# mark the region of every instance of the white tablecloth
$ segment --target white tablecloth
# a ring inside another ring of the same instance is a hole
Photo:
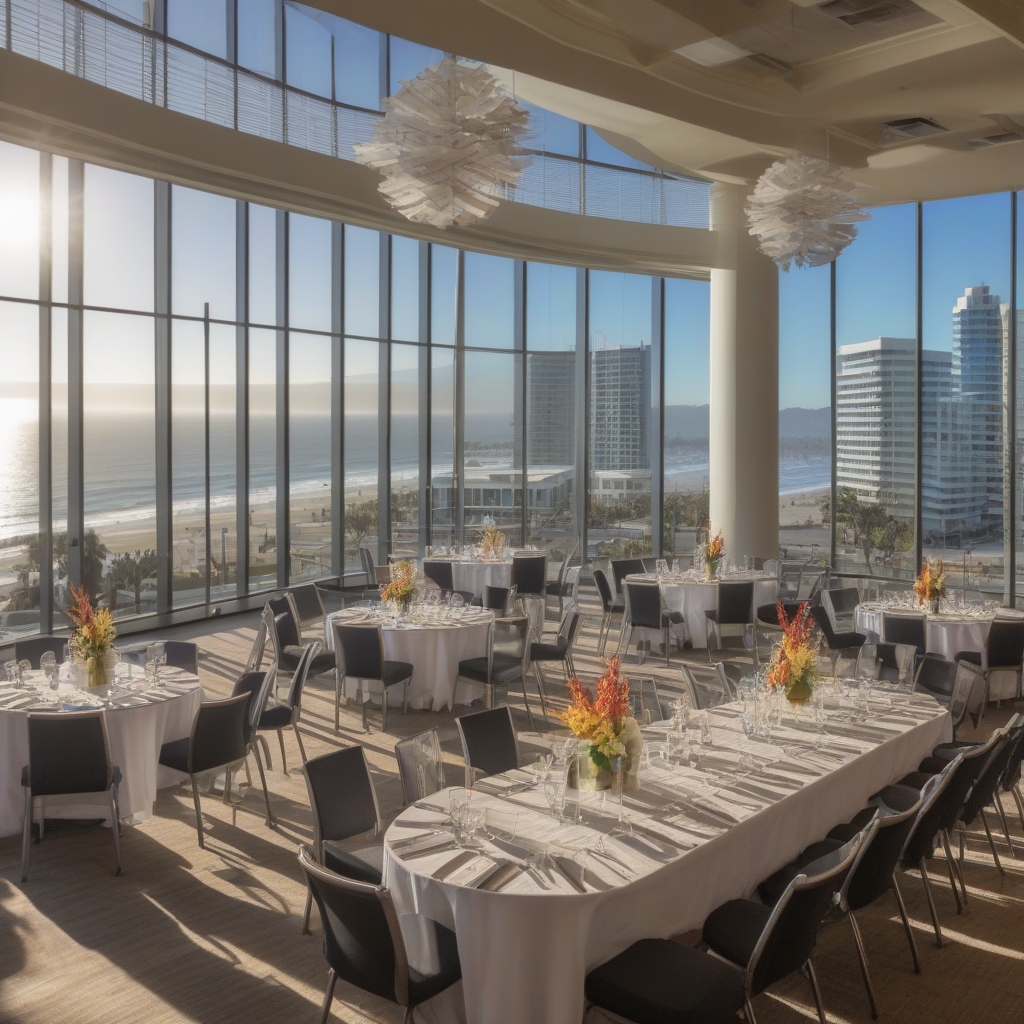
[[[694,581],[675,582],[667,580],[660,582],[666,610],[683,612],[688,636],[694,648],[707,648],[707,627],[705,611],[717,607],[718,582]],[[777,578],[753,574],[738,574],[728,578],[725,582],[754,581],[752,612],[756,613],[757,606],[775,601],[777,594]],[[644,575],[628,576],[626,582],[655,582],[657,577]]]
[[[928,698],[915,695],[916,707],[929,706],[924,716],[906,720],[887,737],[823,775],[807,778],[800,787],[717,835],[661,863],[649,861],[633,882],[612,881],[606,890],[578,893],[564,887],[542,892],[524,874],[521,891],[489,891],[438,880],[430,874],[444,864],[444,854],[401,858],[390,845],[417,833],[409,827],[420,820],[425,828],[436,828],[445,818],[447,790],[409,808],[387,830],[385,845],[385,877],[400,910],[417,912],[456,930],[464,984],[420,1010],[416,1019],[427,1021],[467,1020],[473,1024],[519,1024],[536,1021],[548,1024],[580,1024],[584,1005],[583,986],[586,973],[643,937],[668,937],[700,926],[710,912],[729,899],[750,896],[759,882],[862,808],[871,794],[915,768],[937,743],[951,738],[949,714]],[[501,801],[485,797],[481,803],[520,813],[520,819],[547,811],[543,796],[532,789]],[[716,745],[723,735],[718,726],[739,729],[727,707],[715,713]],[[600,809],[600,794],[593,794],[584,809]]]
[[[925,630],[926,650],[951,660],[957,653],[964,651],[981,652],[985,650],[987,635],[994,615],[981,618],[973,616],[961,616],[951,613],[941,613],[937,616],[920,614],[925,618],[926,626]],[[857,606],[855,619],[857,632],[869,631],[875,633],[884,641],[884,614],[886,610],[893,614],[910,616],[918,613],[908,610],[884,609],[871,603]]]
[[[475,598],[482,598],[485,585],[508,588],[511,584],[512,561],[454,561],[452,566],[454,588],[461,591],[472,592]]]
[[[468,622],[450,618],[444,625],[402,625],[394,629],[382,623],[386,660],[411,663],[415,668],[408,688],[409,706],[415,709],[439,710],[450,706],[453,682],[456,678],[459,661],[486,655],[489,624],[493,617],[491,613],[476,609],[465,614],[473,616]],[[326,643],[328,650],[334,650],[333,620],[350,621],[354,624],[371,624],[363,609],[336,611],[326,618]],[[455,703],[467,703],[482,696],[482,687],[460,682],[455,697]],[[403,687],[394,687],[390,694],[390,706],[401,706]],[[347,679],[345,689],[346,698],[355,699],[357,695],[357,682],[353,679]],[[372,695],[364,688],[363,699],[368,700]],[[379,693],[373,693],[373,700],[379,700]]]
[[[197,677],[177,669],[164,668],[161,675],[176,689],[187,690],[180,694],[164,689],[168,699],[132,707],[115,707],[104,710],[112,761],[122,772],[119,800],[121,816],[141,823],[151,816],[158,789],[174,785],[185,776],[158,764],[160,748],[164,744],[190,735],[193,721],[202,700],[202,690]],[[24,799],[20,771],[28,762],[28,737],[26,712],[22,710],[0,711],[0,837],[21,833],[24,819]],[[105,794],[46,798],[46,813],[48,817],[109,819],[109,806]]]

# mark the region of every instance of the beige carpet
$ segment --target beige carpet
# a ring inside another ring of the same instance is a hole
[[[124,876],[115,879],[109,830],[70,824],[48,828],[44,842],[33,847],[29,883],[19,883],[20,839],[0,840],[0,1021],[11,1024],[118,1024],[122,1022],[315,1022],[326,973],[316,915],[312,937],[299,934],[305,894],[294,855],[299,844],[310,839],[310,816],[294,738],[286,736],[289,772],[283,774],[278,746],[272,741],[273,768],[268,777],[278,829],[265,827],[261,791],[250,791],[236,810],[214,796],[203,797],[207,849],[198,849],[190,792],[162,790],[152,819],[123,833]],[[909,1024],[976,1022],[1016,1024],[1024,1019],[1024,838],[1011,800],[1005,802],[1021,860],[1012,860],[1001,841],[1006,878],[996,872],[982,832],[970,845],[966,872],[971,900],[965,913],[957,917],[942,859],[932,862],[932,878],[947,945],[936,949],[919,876],[902,875],[901,884],[918,937],[924,973],[916,977],[894,901],[889,896],[859,915],[883,1019]],[[436,725],[441,728],[451,784],[461,780],[461,759],[451,718],[445,713],[392,714],[387,736],[371,716],[372,733],[365,737],[356,711],[345,711],[341,736],[333,732],[333,680],[322,676],[307,687],[302,729],[310,757],[350,742],[366,745],[386,822],[396,813],[402,800],[392,749],[396,739]],[[869,1016],[849,926],[840,923],[822,930],[815,962],[830,1022],[867,1021]],[[250,618],[174,630],[176,636],[196,635],[202,647],[202,680],[211,696],[228,692],[254,636]],[[806,981],[795,976],[754,1001],[759,1024],[817,1019]],[[339,984],[332,1019],[347,1021],[402,1021],[400,1009]],[[598,615],[592,612],[581,642],[577,670],[593,678]],[[663,660],[643,666],[665,688],[673,688],[678,669],[665,670]],[[981,733],[1004,721],[1010,708],[991,710]],[[518,726],[527,728],[521,696],[511,695]],[[706,667],[704,652],[686,652],[687,661]],[[549,687],[557,703],[565,703],[561,683]],[[531,706],[539,719],[536,694],[531,685]],[[625,663],[636,673],[634,654]]]

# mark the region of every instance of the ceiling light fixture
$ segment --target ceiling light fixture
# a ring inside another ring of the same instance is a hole
[[[507,189],[515,187],[530,160],[518,146],[528,131],[529,113],[517,104],[490,72],[481,66],[461,63],[451,55],[441,61],[422,71],[384,102],[385,114],[375,123],[373,140],[353,146],[358,162],[381,172],[383,179],[378,187],[390,205],[410,221],[445,228],[454,223],[464,225],[488,218]]]
[[[787,271],[794,262],[798,266],[821,266],[833,261],[857,236],[856,222],[871,219],[851,194],[853,186],[844,176],[844,170],[825,160],[802,155],[774,163],[759,179],[745,209],[751,235],[758,237],[760,250]]]

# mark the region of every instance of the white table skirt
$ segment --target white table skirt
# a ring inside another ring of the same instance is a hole
[[[454,589],[473,593],[474,598],[482,598],[485,585],[507,588],[511,585],[512,561],[456,561],[452,564]]]
[[[457,677],[459,661],[486,655],[489,624],[489,618],[482,618],[470,623],[441,626],[415,626],[383,629],[386,660],[407,662],[415,666],[408,688],[409,707],[416,709],[440,710],[450,706],[453,680]],[[483,696],[482,687],[460,682],[455,695],[455,703],[468,703]],[[345,611],[333,613],[327,617],[326,644],[329,650],[334,650],[334,637],[331,621],[336,618],[345,619]],[[345,696],[349,699],[357,699],[357,681],[350,677],[345,684]],[[402,701],[402,687],[395,687],[390,691],[389,706],[400,706]],[[380,700],[379,693],[363,688],[363,700]]]
[[[119,805],[122,818],[140,822],[151,816],[158,789],[177,784],[185,775],[157,763],[162,744],[189,736],[204,693],[196,676],[176,670],[165,669],[166,678],[180,687],[192,682],[195,687],[183,695],[173,695],[159,703],[130,707],[106,709],[105,713],[112,763],[121,769],[122,780],[119,790]],[[28,762],[28,735],[26,714],[22,711],[0,711],[0,837],[21,834],[25,807],[20,771]],[[46,813],[48,817],[103,819],[109,821],[109,804],[105,794],[46,798]]]
[[[417,1020],[502,1024],[543,1021],[547,1024],[580,1024],[584,1007],[583,987],[586,973],[644,937],[669,937],[701,926],[708,914],[729,899],[751,896],[758,882],[791,860],[809,844],[862,809],[870,795],[913,770],[935,745],[951,738],[950,716],[941,712],[886,741],[641,878],[603,892],[515,894],[468,888],[436,880],[422,871],[423,859],[402,862],[385,843],[385,878],[401,912],[417,912],[456,931],[464,982],[418,1010]],[[402,836],[400,817],[387,833],[387,841]]]
[[[670,610],[683,612],[688,635],[694,648],[707,648],[707,625],[705,611],[717,607],[718,582],[695,581],[683,583],[662,583],[665,607]],[[756,614],[757,607],[776,601],[778,584],[776,579],[759,578],[754,580],[752,613]],[[744,582],[741,577],[725,582]]]

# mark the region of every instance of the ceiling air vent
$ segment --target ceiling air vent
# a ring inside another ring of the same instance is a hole
[[[973,138],[968,140],[968,145],[976,148],[998,145],[1005,143],[1020,141],[1024,136],[1012,131],[1008,131],[1001,133],[984,137]]]
[[[910,137],[924,137],[943,133],[948,130],[938,123],[928,118],[918,117],[899,119],[876,123],[876,126],[886,132],[891,132]]]
[[[911,0],[888,0],[884,3],[877,0],[830,0],[816,9],[836,18],[851,26],[855,26],[867,23],[874,23],[892,21],[920,13],[921,8]]]
[[[793,70],[792,65],[763,53],[752,53],[746,60],[756,63],[763,68],[783,74],[791,74]]]

